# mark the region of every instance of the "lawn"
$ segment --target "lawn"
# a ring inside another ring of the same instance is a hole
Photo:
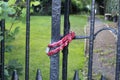
[[[47,56],[45,51],[48,44],[49,44],[51,35],[51,17],[49,16],[31,16],[31,21],[30,44],[30,80],[34,80],[36,75],[36,70],[39,69],[41,70],[43,78],[43,80],[49,80],[49,69],[50,61],[48,56]],[[84,68],[86,59],[84,53],[84,40],[75,40],[71,42],[69,48],[68,71],[68,80],[72,80],[73,79],[74,71],[77,70],[82,70]],[[12,42],[8,44],[14,45],[12,52],[6,52],[5,56],[5,60],[6,64],[7,64],[9,60],[16,59],[18,59],[20,63],[22,63],[24,69],[25,60],[25,28],[26,28],[24,23],[18,23],[14,24],[13,30],[16,26],[20,26],[20,31],[16,38],[13,42]],[[87,20],[87,16],[83,15],[71,15],[70,17],[71,27],[71,31],[73,31],[78,35],[84,35],[84,27],[86,24]],[[62,59],[62,55],[60,55],[60,80],[61,80],[61,73]],[[62,15],[61,24],[61,33],[62,35],[63,23],[63,17]],[[24,70],[23,71],[23,75],[19,76],[20,80],[24,80]],[[7,22],[6,25],[8,29],[11,23]]]

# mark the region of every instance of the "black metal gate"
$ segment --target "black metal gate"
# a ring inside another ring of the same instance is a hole
[[[104,28],[99,30],[98,32],[94,33],[95,14],[95,0],[92,0],[91,10],[90,21],[90,35],[86,36],[75,36],[74,40],[75,39],[89,39],[89,54],[88,71],[88,80],[92,80],[92,73],[93,55],[93,47],[95,38],[99,32],[103,31],[104,30],[110,30],[117,35],[117,47],[116,64],[116,69],[115,80],[120,80],[120,48],[120,16],[119,16],[118,23],[118,31],[112,28]],[[60,36],[60,25],[61,7],[61,0],[52,0],[52,26],[51,28],[52,32],[51,39],[51,43],[56,42],[62,37],[66,35],[70,32],[70,25],[69,16],[69,12],[70,6],[69,8],[70,2],[70,0],[65,0],[65,5],[64,22],[64,35],[62,36]],[[26,17],[26,47],[25,51],[26,50],[25,73],[25,80],[29,80],[29,52],[30,34],[30,0],[26,0],[27,9],[26,14],[27,14]],[[59,80],[59,55],[58,53],[50,57],[50,80]],[[62,80],[67,80],[67,69],[68,51],[68,46],[66,46],[63,50],[63,56],[62,73]],[[2,64],[0,64],[0,76],[1,80],[5,80],[4,77],[4,59],[5,45],[5,41],[4,43],[5,37],[1,42],[1,47],[0,60]],[[2,34],[3,38],[4,36],[5,26],[5,22],[3,19],[0,23]],[[42,78],[39,69],[37,72],[36,80],[42,80]],[[12,80],[18,80],[18,77],[15,70],[13,74]],[[78,74],[77,70],[74,77],[74,80],[79,80]],[[101,80],[105,80],[103,76],[102,75]],[[120,15],[120,5],[119,6],[119,15]],[[119,1],[119,5],[120,3],[120,1],[120,0]]]

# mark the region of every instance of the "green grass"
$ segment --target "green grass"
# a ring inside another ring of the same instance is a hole
[[[34,80],[35,78],[37,68],[38,69],[40,69],[42,73],[43,79],[44,80],[49,80],[49,76],[50,62],[49,57],[47,56],[45,51],[48,44],[49,44],[51,36],[51,17],[49,16],[31,16],[31,21],[30,44],[30,80]],[[70,43],[69,49],[68,66],[68,80],[72,80],[73,79],[74,71],[77,70],[82,70],[85,65],[85,61],[86,59],[84,55],[84,40],[75,40]],[[12,52],[8,53],[5,54],[5,60],[6,64],[9,60],[15,59],[18,59],[20,63],[22,63],[24,68],[25,64],[25,28],[26,30],[25,24],[21,23],[17,23],[13,26],[20,26],[20,31],[18,35],[16,36],[16,40],[9,44],[15,45],[14,46],[14,48]],[[86,23],[87,19],[87,16],[83,15],[72,15],[70,16],[71,26],[71,30],[75,32],[76,34],[81,35],[79,34],[83,35],[84,33],[84,27]],[[61,80],[61,73],[62,59],[62,55],[60,55],[60,80]],[[63,23],[63,17],[62,15],[61,24],[61,33],[62,35]],[[20,80],[24,80],[24,69],[23,71],[23,75],[18,77],[20,77]],[[6,25],[8,29],[10,24],[10,23],[8,22]],[[61,52],[60,54],[62,54]]]

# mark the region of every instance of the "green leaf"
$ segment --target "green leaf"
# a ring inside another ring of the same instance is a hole
[[[6,2],[4,2],[1,6],[6,9],[8,8],[8,3]]]
[[[0,1],[0,7],[3,3],[3,1]]]
[[[0,36],[0,41],[3,40],[3,36]]]
[[[22,75],[20,74],[22,74],[23,67],[21,63],[19,63],[17,59],[12,59],[14,60],[10,60],[8,63],[8,71],[11,76],[14,70],[17,70],[18,74]]]
[[[4,32],[0,31],[0,35],[1,34]]]
[[[19,33],[19,28],[21,27],[16,27],[14,30],[13,34],[14,36]]]
[[[16,1],[17,0],[9,0],[8,3],[10,5],[14,5]]]
[[[31,1],[31,7],[32,5],[36,6],[40,5],[40,1]]]
[[[26,8],[22,9],[22,12],[21,17],[25,17],[26,15],[26,9],[24,9]]]
[[[16,13],[15,9],[11,8],[9,8],[8,13],[9,14],[11,15]]]
[[[9,76],[8,70],[6,68],[4,71],[4,75],[7,76]]]
[[[11,52],[14,47],[11,45],[6,45],[5,50],[5,52]]]
[[[2,8],[0,6],[0,15],[2,12]]]

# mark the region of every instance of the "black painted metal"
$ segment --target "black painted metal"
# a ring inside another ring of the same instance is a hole
[[[52,28],[51,39],[52,44],[54,42],[58,42],[56,41],[60,40],[60,24],[61,20],[60,22],[61,12],[61,0],[52,0],[52,26],[51,30]],[[59,80],[59,53],[56,54],[50,57],[50,80]]]
[[[116,69],[115,80],[119,80],[120,78],[120,0],[119,1],[119,12],[118,25],[118,29],[117,42],[117,48],[116,61]]]
[[[117,34],[117,46],[116,63],[116,71],[115,80],[119,80],[120,72],[120,17],[119,15],[118,31],[116,29],[109,27],[105,27],[99,30],[95,33],[94,33],[95,15],[95,0],[92,0],[91,10],[90,25],[90,35],[88,36],[75,36],[74,40],[75,39],[89,39],[89,54],[88,71],[88,80],[92,80],[92,73],[93,55],[94,40],[97,35],[101,32],[105,30],[109,30],[115,34],[116,36]],[[56,42],[61,39],[60,32],[60,22],[61,12],[61,0],[52,0],[52,26],[51,31],[52,29],[51,36],[51,43]],[[25,80],[29,80],[29,61],[30,43],[30,0],[26,0],[26,4],[27,8],[26,13],[26,46],[25,69]],[[50,57],[50,80],[59,80],[59,53],[56,54]],[[71,0],[65,0],[65,6],[64,23],[64,36],[69,33],[70,29],[69,12],[69,8]],[[63,57],[62,74],[62,80],[67,80],[67,68],[68,62],[67,64],[68,58],[68,46],[64,48],[62,52],[63,52]],[[4,80],[4,60],[5,42],[5,38],[1,41],[1,45],[0,62],[0,76],[1,80]],[[1,31],[3,32],[2,35],[4,38],[5,32],[5,22],[3,19],[1,22],[0,20]],[[37,70],[36,79],[37,80],[42,80],[42,76],[40,70]],[[18,76],[16,70],[13,72],[12,79],[13,80],[18,80]],[[79,76],[78,71],[75,71],[75,72],[73,80],[79,80]],[[106,80],[106,79],[102,74],[101,79],[102,80]],[[120,9],[119,10],[119,14],[120,14]],[[5,0],[3,1],[7,1],[9,0]],[[20,1],[18,0],[15,2]],[[119,4],[120,2],[120,0],[119,0]],[[120,8],[120,4],[119,7]]]
[[[70,27],[69,14],[69,12],[70,0],[65,0],[65,7],[64,20],[64,36],[69,33]],[[62,80],[67,80],[67,70],[68,56],[68,46],[67,46],[63,49],[62,54],[63,52],[63,58],[62,63],[63,61],[62,68]]]
[[[42,76],[40,70],[38,68],[36,76],[36,80],[42,80]]]
[[[1,42],[1,49],[0,52],[1,50],[0,56],[0,60],[1,58],[0,63],[0,76],[1,80],[5,80],[4,77],[4,59],[5,55],[4,57],[5,49],[5,20],[1,20],[0,23],[2,33],[1,36],[3,36],[3,40]]]
[[[118,33],[116,29],[109,27],[105,27],[97,31],[94,35],[95,38],[100,32],[101,32],[105,30],[109,30],[117,36],[117,32]]]
[[[12,75],[12,79],[10,80],[19,80],[17,73],[17,72],[18,71],[14,70]]]
[[[92,71],[93,57],[93,53],[94,39],[94,31],[95,17],[95,0],[92,0],[91,12],[90,23],[90,33],[89,46],[89,56],[88,69],[88,80],[92,80]]]
[[[75,39],[89,39],[89,36],[75,36],[74,40]]]
[[[80,80],[79,77],[79,73],[76,69],[73,80]]]
[[[29,80],[29,57],[30,45],[29,47],[30,41],[30,0],[26,0],[26,4],[27,8],[26,13],[26,53],[25,60],[26,58],[25,65],[25,80]]]

